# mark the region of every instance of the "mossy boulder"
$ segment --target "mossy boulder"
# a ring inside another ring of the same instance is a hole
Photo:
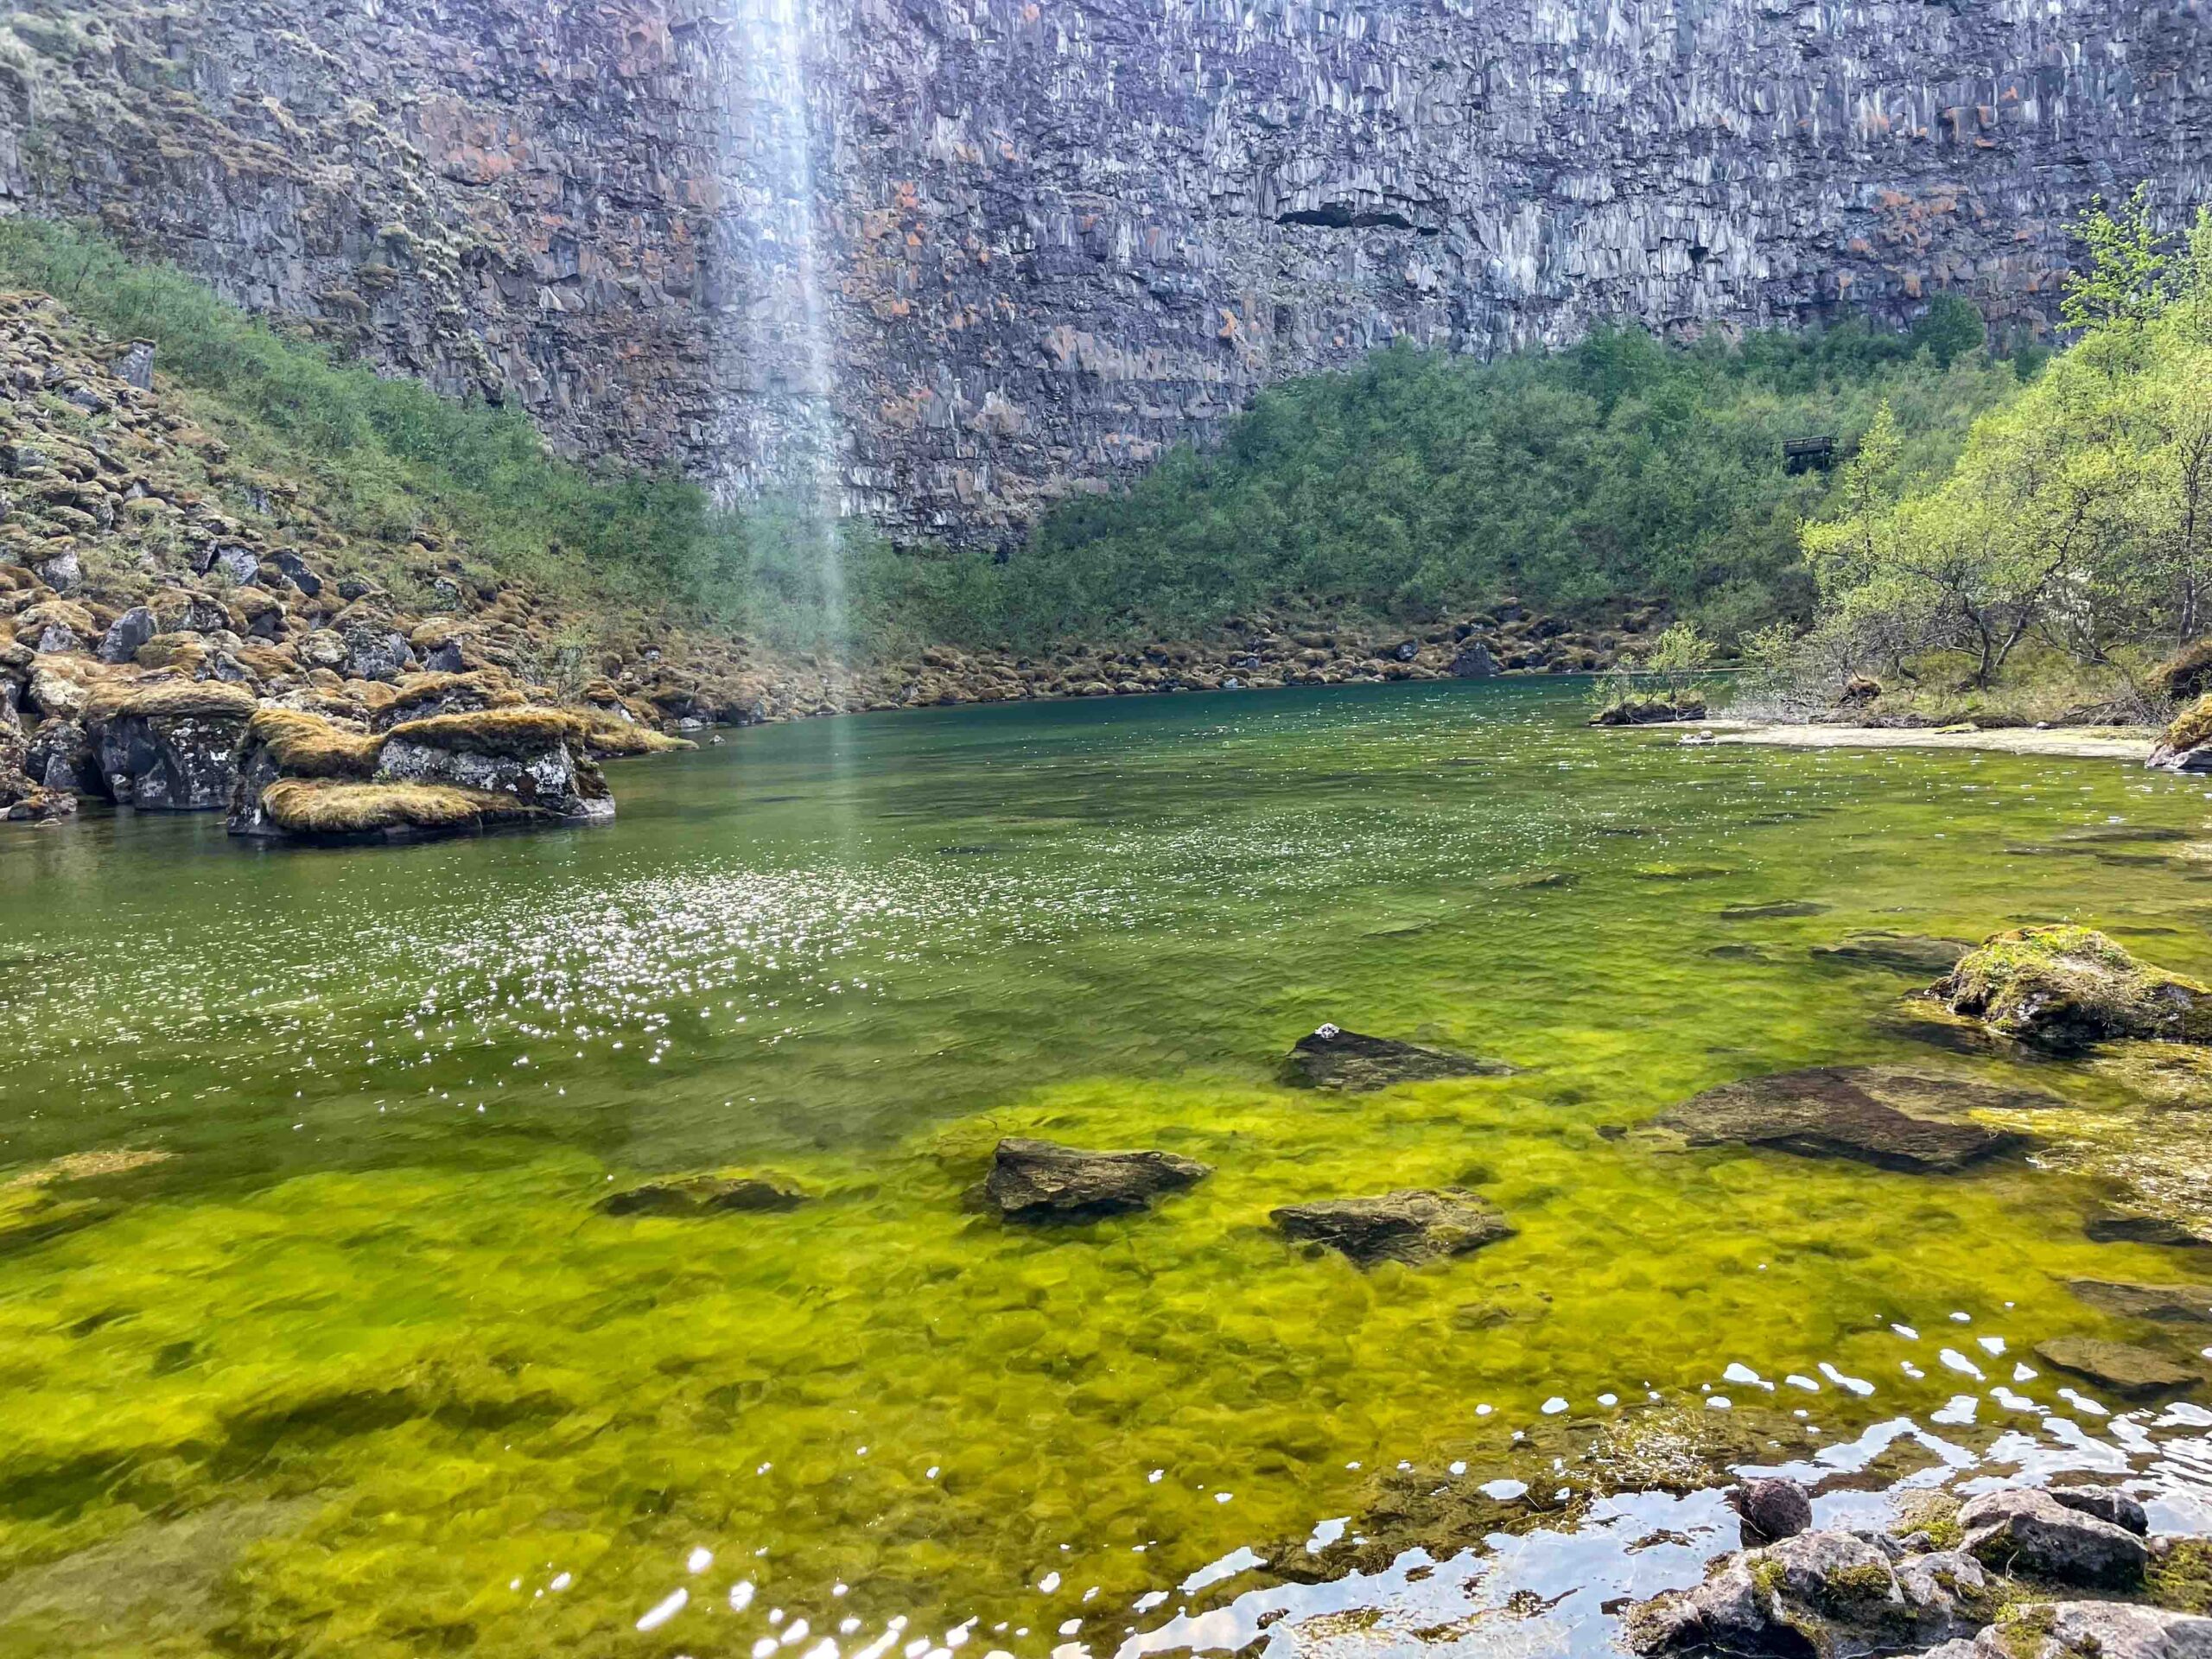
[[[2201,772],[2212,769],[2212,693],[2198,695],[2191,704],[2182,710],[2166,728],[2146,764],[2149,767],[2182,772]]]
[[[2102,1041],[2126,1039],[2194,1043],[2212,1041],[2212,989],[2144,964],[2107,936],[2083,926],[2056,925],[2024,928],[1993,936],[1960,960],[1951,973],[1934,988],[1934,995],[1955,1014],[1979,1019],[1992,1031],[2055,1052],[2075,1052]]]

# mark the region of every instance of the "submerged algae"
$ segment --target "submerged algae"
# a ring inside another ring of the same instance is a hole
[[[2088,1183],[2010,1163],[1941,1179],[1607,1137],[1711,1086],[1812,1065],[1895,1064],[1908,1046],[1876,1028],[1897,984],[1817,969],[1810,945],[1878,925],[1974,937],[2037,910],[2170,910],[2170,874],[2065,861],[1992,871],[1969,831],[2202,810],[2171,780],[1938,755],[1699,750],[1581,731],[1572,698],[1509,687],[1001,712],[761,731],[639,776],[629,819],[602,837],[236,860],[192,824],[86,826],[0,868],[0,893],[42,949],[84,963],[0,1010],[16,1066],[0,1084],[0,1156],[24,1164],[120,1145],[181,1152],[156,1187],[0,1258],[0,1583],[232,1504],[286,1520],[203,1568],[214,1582],[118,1638],[187,1655],[283,1647],[305,1630],[348,1654],[723,1651],[766,1637],[762,1611],[725,1611],[739,1581],[816,1620],[1010,1621],[993,1642],[1039,1659],[1063,1623],[1110,1644],[1139,1593],[1363,1503],[1377,1466],[1496,1465],[1556,1395],[1592,1437],[1651,1390],[1724,1424],[1729,1360],[1791,1391],[1828,1433],[1946,1394],[1933,1351],[1891,1332],[1962,1312],[2018,1347],[2060,1332],[2125,1339],[2135,1328],[2077,1302],[2064,1279],[2171,1276],[2171,1252],[2082,1237]],[[1042,1234],[1007,1229],[963,1200],[1006,1136],[1173,1149],[1216,1173],[1151,1216]],[[1520,1230],[1475,1255],[1414,1270],[1286,1251],[1266,1217],[1301,1195],[1477,1185]],[[1281,1038],[1319,1010],[1439,1048],[1525,1061],[1516,1077],[1417,1081],[1357,1097],[1286,1090],[1273,1074]],[[595,1215],[608,1192],[689,1171],[768,1167],[816,1201],[724,1224]],[[1997,1061],[1988,1076],[2063,1096],[2036,1122],[2132,1109],[2117,1080]],[[1693,882],[1639,880],[1609,833],[1629,823],[1656,861],[1735,872]],[[40,906],[36,881],[69,869],[99,877],[99,902]],[[0,1654],[54,1652],[53,1627],[0,1613]],[[683,1586],[693,1605],[658,1637],[636,1622]],[[1830,914],[1722,920],[1719,908],[1809,903]],[[283,915],[242,952],[226,918]],[[1772,959],[1718,961],[1709,947],[1750,938]],[[1510,885],[1530,868],[1576,878],[1538,890]]]

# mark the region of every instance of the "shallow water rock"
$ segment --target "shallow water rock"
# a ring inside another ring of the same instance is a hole
[[[1741,1519],[1746,1541],[1774,1543],[1811,1529],[1813,1516],[1810,1498],[1804,1488],[1795,1481],[1783,1478],[1751,1478],[1731,1491],[1728,1500]]]
[[[1212,1173],[1209,1165],[1158,1150],[1091,1151],[1035,1139],[1009,1138],[999,1142],[983,1192],[1001,1213],[1013,1219],[1077,1221],[1146,1211],[1158,1198],[1188,1188]]]
[[[1976,1629],[1993,1599],[1987,1577],[1976,1560],[1960,1552],[1931,1553],[1895,1565],[1884,1544],[1856,1533],[1808,1531],[1766,1548],[1741,1552],[1691,1590],[1669,1592],[1629,1611],[1625,1630],[1633,1649],[1646,1656],[1710,1652],[1788,1659],[1847,1659],[1936,1643]]]
[[[1296,1242],[1336,1249],[1364,1268],[1389,1259],[1414,1266],[1471,1252],[1516,1232],[1489,1201],[1462,1188],[1437,1190],[1404,1190],[1374,1197],[1318,1201],[1278,1207],[1269,1217],[1284,1236]]]
[[[2037,1344],[2034,1352],[2048,1365],[2089,1379],[2110,1391],[2132,1399],[2151,1399],[2186,1390],[2204,1380],[2200,1374],[2153,1351],[2120,1342],[2078,1337],[2061,1337]]]
[[[2212,1324],[2212,1284],[2158,1284],[2079,1279],[2069,1281],[2069,1290],[2092,1306],[2124,1317],[2175,1323]]]
[[[2123,1039],[2195,1043],[2212,1040],[2212,988],[2176,977],[2139,962],[2109,937],[2086,927],[2060,925],[2029,927],[1994,935],[1966,956],[1932,991],[1955,1014],[1980,1019],[1991,1031],[2058,1052],[2074,1052],[2101,1042]]]
[[[609,1216],[678,1216],[747,1212],[771,1212],[791,1210],[810,1201],[804,1193],[757,1177],[700,1176],[643,1185],[607,1196],[594,1207]]]
[[[2051,1497],[2063,1506],[2099,1518],[2140,1537],[2148,1536],[2148,1516],[2144,1505],[2126,1491],[2112,1485],[2075,1485],[2049,1489]]]
[[[1718,912],[1722,920],[1740,921],[1803,918],[1826,913],[1833,906],[1815,901],[1784,901],[1774,903],[1728,906]]]
[[[1958,1639],[1929,1650],[1922,1659],[2212,1659],[2212,1618],[2108,1600],[2028,1605],[1970,1639]]]
[[[1284,1078],[1294,1086],[1366,1093],[1401,1084],[1453,1077],[1510,1076],[1516,1069],[1507,1064],[1357,1033],[1325,1024],[1297,1041],[1283,1065]]]
[[[1955,1117],[1924,1115],[2027,1103],[2047,1104],[2047,1097],[1886,1068],[1823,1067],[1748,1079],[1706,1090],[1657,1121],[1657,1127],[1682,1134],[1692,1147],[1739,1143],[1812,1157],[1839,1157],[1910,1173],[1952,1173],[2031,1144],[2031,1137]]]
[[[1948,973],[1972,948],[1968,941],[1878,930],[1852,932],[1834,944],[1811,947],[1815,961],[1834,965],[1878,968],[1916,975]]]
[[[2012,1488],[1976,1497],[1963,1506],[1957,1519],[1965,1534],[1962,1549],[1988,1567],[2015,1575],[2083,1587],[2124,1589],[2140,1583],[2150,1554],[2143,1540],[2124,1528],[2063,1503],[2046,1491]]]

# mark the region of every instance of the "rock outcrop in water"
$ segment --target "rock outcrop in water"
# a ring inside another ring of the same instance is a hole
[[[2212,989],[2143,964],[2111,938],[2091,929],[2068,925],[2029,927],[1993,936],[1964,957],[1933,992],[1954,1014],[1978,1018],[1993,1032],[2060,1052],[2074,1052],[2107,1040],[2130,1039],[2196,1043],[2212,1041]]]
[[[2212,194],[2206,12],[2197,0],[2066,0],[2031,7],[1492,0],[1160,5],[1154,0],[834,0],[796,8],[671,1],[399,0],[376,8],[279,0],[200,6],[84,0],[66,11],[16,9],[0,36],[0,211],[86,215],[391,368],[527,407],[570,449],[676,462],[738,487],[771,479],[804,435],[810,303],[840,389],[842,495],[901,530],[1000,542],[1071,486],[1128,473],[1183,438],[1204,438],[1272,379],[1336,365],[1395,337],[1477,354],[1573,337],[1595,320],[1627,316],[1673,333],[1865,311],[1902,318],[1944,289],[1967,292],[2004,321],[2048,316],[2070,220],[2092,196],[2149,176],[2169,212]],[[798,172],[763,124],[804,112],[819,296],[801,296],[767,232]],[[804,29],[767,75],[760,31],[795,15]]]
[[[323,716],[282,708],[264,709],[245,722],[228,824],[233,835],[303,841],[410,838],[530,823],[592,823],[613,818],[615,804],[589,747],[589,727],[575,715],[556,708],[515,706],[442,714],[401,722],[381,733],[351,730]]]

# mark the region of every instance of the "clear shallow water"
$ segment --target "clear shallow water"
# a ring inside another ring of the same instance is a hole
[[[2067,1276],[2189,1277],[2170,1251],[2085,1241],[2086,1179],[2015,1165],[1954,1180],[1603,1135],[1728,1079],[1812,1064],[1911,1061],[2056,1090],[2108,1115],[2137,1109],[2094,1072],[1960,1060],[1902,1035],[1892,1015],[1909,976],[1816,965],[1808,948],[1865,926],[1961,936],[2061,916],[2105,925],[2167,966],[2212,978],[2205,871],[2157,847],[2058,843],[2114,818],[2201,833],[2202,788],[2103,762],[1681,747],[1660,735],[1586,733],[1572,690],[1516,685],[1371,689],[1016,708],[775,727],[616,772],[621,821],[600,832],[332,853],[243,850],[206,820],[99,820],[0,842],[0,1652],[751,1653],[756,1642],[854,1653],[979,1620],[974,1642],[1024,1656],[1120,1642],[1135,1603],[1246,1545],[1261,1552],[1361,1509],[1398,1462],[1495,1478],[1550,1402],[1741,1392],[1723,1368],[1869,1379],[1805,1397],[1823,1435],[1943,1405],[1961,1379],[1934,1359],[1951,1313],[2020,1348],[2061,1331],[2126,1335],[2064,1291]],[[1001,1135],[1184,1152],[1218,1172],[1148,1217],[1069,1232],[1012,1230],[965,1202]],[[1471,1259],[1417,1273],[1299,1255],[1265,1225],[1278,1203],[1456,1182],[1480,1187],[1521,1230]],[[1338,1098],[1281,1088],[1279,1056],[1321,1020],[1510,1059],[1522,1073]],[[666,1221],[596,1215],[610,1182],[715,1168],[780,1175],[819,1200],[791,1213]],[[73,1179],[53,1160],[119,1149],[171,1154],[160,1164]],[[1918,1380],[1902,1374],[1893,1320],[1926,1332]],[[1826,905],[1812,916],[1728,918],[1732,906]],[[637,1630],[680,1587],[689,1605]]]

